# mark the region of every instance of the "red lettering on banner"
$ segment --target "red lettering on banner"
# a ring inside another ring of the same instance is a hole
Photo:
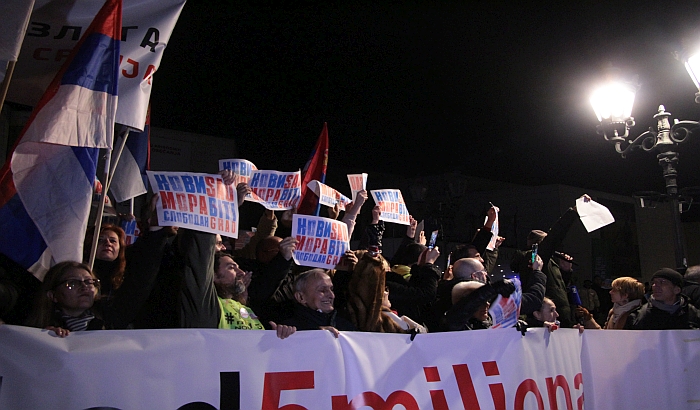
[[[175,201],[173,193],[168,191],[160,191],[160,196],[163,210],[164,209],[175,209]]]
[[[516,391],[514,408],[517,410],[523,410],[527,407],[529,409],[533,407],[529,406],[525,407],[524,402],[527,395],[530,392],[534,394],[537,402],[537,406],[538,410],[544,410],[544,402],[538,387],[535,381],[531,379],[526,379],[519,385]]]
[[[355,191],[358,191],[362,189],[362,178],[361,178],[357,176],[352,176],[351,178],[350,176],[350,181],[351,189]]]
[[[199,210],[200,215],[208,215],[208,208],[206,202],[206,197],[201,195],[199,195],[199,206],[200,212]]]
[[[215,217],[210,217],[209,222],[210,220],[210,228],[212,229],[216,229],[216,222],[217,218]]]
[[[176,193],[175,195],[178,205],[178,210],[182,211],[186,211],[188,210],[186,197],[185,194],[181,193]]]
[[[315,238],[314,242],[313,249],[312,251],[316,253],[320,247],[321,245],[321,239],[319,238]]]
[[[577,391],[582,386],[583,382],[583,378],[582,373],[578,373],[574,378],[574,387]],[[583,410],[584,396],[583,390],[580,397],[577,400],[577,409],[579,410]]]
[[[188,204],[188,210],[190,213],[194,213],[196,208],[198,207],[198,199],[196,195],[192,194],[187,194]]]
[[[561,387],[564,392],[564,397],[566,401],[566,406],[567,410],[573,410],[573,405],[571,399],[570,391],[568,383],[566,379],[563,375],[558,375],[554,380],[550,377],[546,378],[547,391],[550,405],[550,409],[554,410],[558,409],[556,397],[557,387]]]
[[[206,191],[207,196],[212,197],[216,197],[215,179],[212,177],[205,177]]]
[[[325,254],[329,253],[328,252],[328,239],[323,239],[321,247],[320,253]]]
[[[303,248],[306,241],[306,237],[304,236],[298,235],[296,236],[297,244],[297,248],[301,250]]]
[[[219,231],[223,231],[224,229],[223,219],[219,218],[218,221],[218,229]]]
[[[281,194],[281,190],[276,190],[273,201],[279,201],[280,199]]]
[[[332,396],[332,410],[355,410],[366,406],[370,407],[374,410],[392,410],[397,405],[401,405],[407,410],[419,410],[418,404],[413,396],[409,393],[405,391],[400,390],[391,393],[386,400],[382,399],[376,392],[364,392],[355,397],[348,404],[346,396]]]
[[[298,372],[283,372],[265,373],[261,410],[307,410],[306,408],[297,404],[289,404],[279,407],[281,391],[288,390],[312,389],[315,387],[314,382],[314,371],[300,371]]]
[[[131,59],[132,58],[127,58],[127,63],[131,65],[133,67],[130,72],[125,69],[122,69],[121,72],[124,77],[129,78],[134,78],[139,75],[138,74],[139,63],[138,62]]]
[[[445,394],[443,390],[430,390],[429,393],[430,393],[432,405],[434,410],[449,410]],[[438,369],[437,367],[423,367],[426,382],[437,382],[441,381]]]
[[[489,384],[489,387],[494,404],[494,408],[497,410],[506,410],[506,401],[504,388],[502,383],[497,383],[495,384]],[[496,376],[500,375],[497,363],[498,362],[492,361],[488,362],[483,362],[482,365],[486,376]]]
[[[458,365],[453,365],[453,369],[462,401],[465,409],[472,409],[479,410],[480,408],[478,400],[468,366],[465,364],[460,364]]]
[[[287,175],[285,179],[285,182],[283,187],[286,189],[290,188],[293,181],[294,176],[292,175]]]

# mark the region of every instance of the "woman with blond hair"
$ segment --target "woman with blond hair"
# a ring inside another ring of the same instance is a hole
[[[602,327],[594,320],[592,315],[584,307],[579,307],[576,312],[577,316],[583,318],[584,329],[623,329],[627,318],[630,313],[640,308],[643,305],[645,289],[643,284],[635,278],[629,277],[621,277],[614,280],[610,292],[613,307],[609,312],[606,323]]]

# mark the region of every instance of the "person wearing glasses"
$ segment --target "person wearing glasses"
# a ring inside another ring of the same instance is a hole
[[[97,330],[105,328],[105,323],[97,312],[92,308],[99,297],[100,281],[91,271],[88,266],[82,263],[69,261],[56,264],[47,272],[36,300],[35,308],[28,320],[27,325],[53,331],[58,337],[64,337],[74,331]]]

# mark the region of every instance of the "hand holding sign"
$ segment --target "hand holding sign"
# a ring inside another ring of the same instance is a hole
[[[405,225],[410,225],[409,219],[410,215],[408,211],[400,190],[392,189],[386,189],[382,190],[370,190],[374,200],[381,212],[379,219],[388,222],[392,222]]]

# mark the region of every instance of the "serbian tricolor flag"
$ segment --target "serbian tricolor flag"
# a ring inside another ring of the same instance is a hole
[[[120,156],[110,184],[110,191],[116,202],[123,202],[147,192],[148,181],[146,171],[149,167],[150,151],[150,105],[149,107],[143,132],[132,130],[128,135],[124,148]],[[121,136],[116,141],[115,146],[121,146]]]
[[[0,171],[0,252],[30,271],[41,280],[47,270],[53,263],[70,260],[81,262],[83,243],[90,207],[99,148],[111,148],[117,102],[117,83],[120,51],[122,0],[107,0],[58,73],[33,111],[14,148],[12,158]]]
[[[308,161],[302,171],[301,197],[297,211],[298,214],[314,215],[318,216],[320,208],[317,195],[311,190],[306,187],[308,183],[315,180],[325,183],[328,159],[328,134],[327,123],[324,123],[322,131],[317,141],[313,151]]]

